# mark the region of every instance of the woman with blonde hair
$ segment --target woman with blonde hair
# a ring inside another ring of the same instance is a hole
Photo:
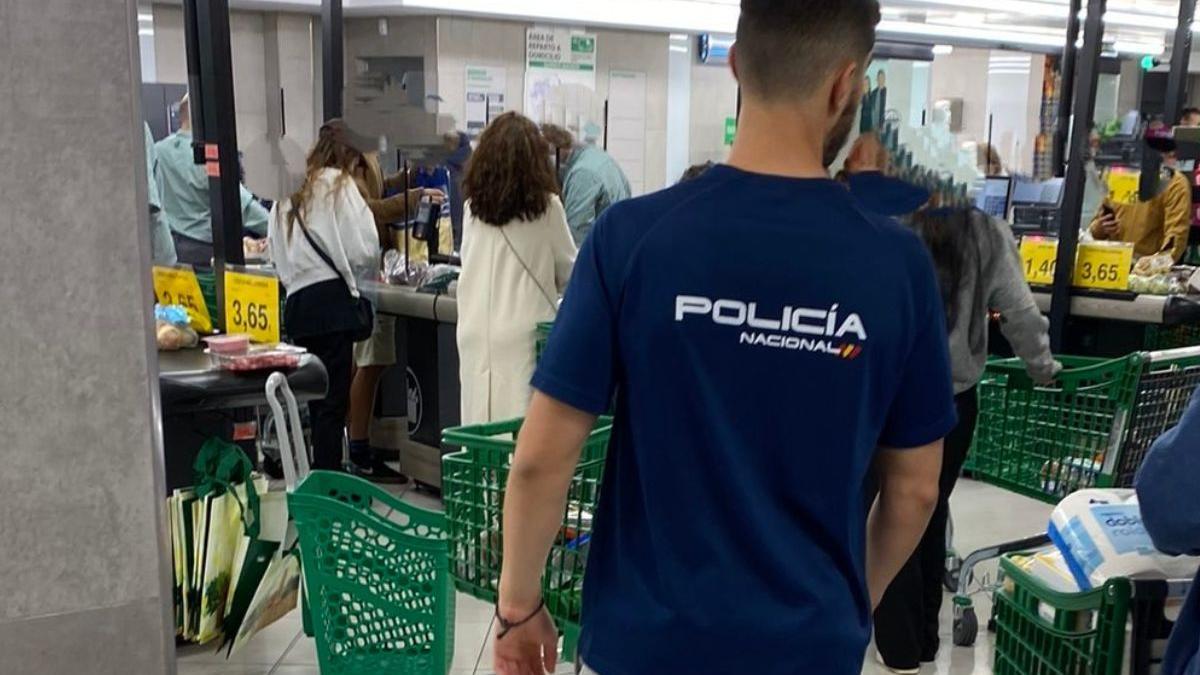
[[[322,126],[316,144],[308,156],[306,172],[302,185],[288,200],[275,204],[270,217],[269,249],[281,283],[288,293],[283,322],[290,339],[321,359],[328,374],[328,393],[324,399],[310,403],[314,469],[340,470],[352,368],[354,342],[369,337],[373,326],[373,311],[359,289],[358,279],[369,276],[379,263],[380,245],[373,214],[352,178],[364,160],[364,150],[370,148],[370,142],[349,130],[343,122],[334,120]]]
[[[469,424],[524,416],[530,399],[537,323],[554,320],[560,297],[572,272],[576,249],[557,190],[557,181],[549,160],[551,147],[532,121],[512,112],[497,117],[480,137],[479,146],[468,163],[463,184],[465,198],[461,276],[459,281],[457,336],[460,360],[462,422]]]

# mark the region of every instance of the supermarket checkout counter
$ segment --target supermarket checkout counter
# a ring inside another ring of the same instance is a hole
[[[214,368],[201,347],[173,352],[159,352],[159,379],[163,426],[164,459],[168,491],[191,485],[193,481],[193,463],[201,445],[211,437],[218,436],[241,445],[250,457],[256,457],[257,420],[256,407],[266,405],[265,386],[271,370],[243,373],[234,373]],[[327,389],[327,375],[324,365],[314,356],[304,354],[298,367],[287,373],[288,382],[298,402],[304,402],[324,397]]]
[[[456,332],[458,316],[457,300],[451,293],[420,293],[415,288],[368,282],[363,288],[375,296],[377,314],[397,318],[396,343],[397,366],[385,372],[376,400],[376,408],[371,433],[371,443],[376,447],[397,452],[402,470],[419,484],[435,489],[441,488],[442,429],[460,424],[460,384]]]
[[[1178,295],[1166,296],[1080,289],[1075,289],[1071,302],[1071,316],[1065,337],[1064,352],[1079,355],[1109,357],[1119,357],[1133,352],[1175,346],[1161,342],[1170,331],[1178,332],[1192,330],[1200,334],[1200,295]],[[1033,287],[1033,293],[1041,312],[1049,314],[1051,305],[1051,290],[1044,287]]]

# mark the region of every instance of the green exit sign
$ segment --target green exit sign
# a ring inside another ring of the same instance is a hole
[[[725,121],[724,130],[724,141],[725,145],[729,146],[733,145],[736,136],[737,128],[737,119],[734,117],[727,117]]]

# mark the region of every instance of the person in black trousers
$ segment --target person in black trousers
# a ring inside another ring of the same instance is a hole
[[[291,198],[276,205],[271,214],[269,248],[281,283],[288,292],[283,321],[290,339],[322,360],[329,378],[326,398],[310,403],[314,470],[341,470],[353,361],[353,344],[365,329],[368,336],[373,323],[365,321],[359,305],[360,292],[358,280],[370,276],[380,256],[380,241],[373,214],[352,178],[365,161],[363,152],[370,149],[370,141],[352,132],[338,119],[322,126],[317,143],[308,156],[304,183]]]
[[[939,614],[942,606],[949,500],[970,449],[978,415],[977,387],[988,357],[988,326],[990,310],[1000,311],[1002,331],[1036,383],[1049,383],[1062,368],[1051,355],[1046,320],[1038,309],[1024,278],[1009,226],[972,208],[920,210],[909,219],[929,249],[937,270],[947,316],[952,372],[959,423],[946,439],[939,486],[939,501],[920,545],[889,588],[875,614],[875,639],[881,661],[890,672],[919,673],[920,663],[934,661],[939,648]]]

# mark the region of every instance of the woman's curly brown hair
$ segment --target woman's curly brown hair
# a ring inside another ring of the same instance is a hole
[[[494,226],[503,226],[515,220],[530,221],[542,216],[549,207],[551,196],[559,193],[557,180],[550,162],[551,148],[535,124],[527,118],[515,112],[508,112],[496,118],[482,133],[478,147],[467,165],[462,187],[472,214],[480,220]]]

